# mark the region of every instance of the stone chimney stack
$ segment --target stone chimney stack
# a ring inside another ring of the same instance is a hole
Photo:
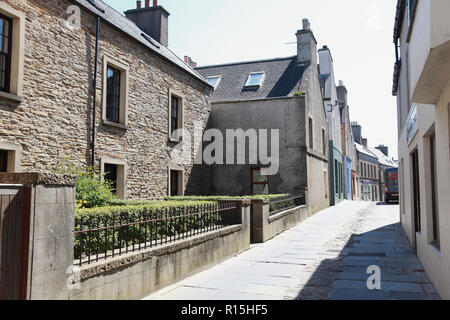
[[[362,129],[361,125],[360,125],[356,122],[351,122],[352,130],[355,142],[361,144],[362,144],[361,137],[362,133]]]
[[[320,71],[321,75],[325,75],[334,74],[333,60],[330,49],[329,50],[328,46],[324,45],[323,48],[318,51],[320,67]]]
[[[161,6],[159,6],[157,0],[153,0],[153,6],[150,6],[150,0],[145,0],[145,7],[142,7],[142,1],[137,1],[137,8],[125,12],[126,17],[132,21],[144,32],[164,46],[168,48],[168,18],[170,14]]]
[[[368,139],[366,138],[361,138],[362,142],[362,145],[367,148],[368,146]]]
[[[297,64],[305,64],[316,66],[317,64],[317,42],[312,31],[311,32],[310,23],[308,19],[303,19],[302,23],[304,27],[296,32],[297,40]]]
[[[380,145],[377,147],[375,148],[379,150],[384,154],[384,155],[388,157],[389,155],[389,150],[388,146]]]

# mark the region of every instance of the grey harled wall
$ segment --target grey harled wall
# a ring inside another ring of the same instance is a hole
[[[212,120],[212,127],[220,130],[225,135],[225,129],[280,129],[280,169],[277,175],[269,177],[269,193],[298,193],[307,184],[306,169],[306,153],[305,146],[306,142],[305,121],[305,107],[304,98],[291,97],[286,98],[238,102],[232,104],[222,103],[213,104],[211,116]],[[239,195],[252,194],[251,175],[251,165],[214,165],[213,170],[213,178],[214,192],[221,194]]]
[[[291,228],[309,217],[312,213],[309,209],[307,204],[308,202],[308,193],[305,192],[306,205],[282,211],[271,216],[270,213],[270,206],[268,200],[252,200],[252,243],[263,243],[273,238],[279,234]]]

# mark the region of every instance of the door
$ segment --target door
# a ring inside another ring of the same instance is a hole
[[[421,222],[420,199],[420,189],[419,166],[419,159],[418,150],[415,150],[411,155],[413,186],[412,185],[413,191],[413,203],[414,225],[414,229],[416,233],[421,231]]]
[[[30,217],[31,191],[31,187],[12,187],[0,185],[0,300],[23,300],[27,298],[28,262],[29,237]]]

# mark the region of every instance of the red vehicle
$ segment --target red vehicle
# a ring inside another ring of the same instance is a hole
[[[385,170],[384,174],[385,188],[385,200],[388,204],[389,203],[393,201],[399,202],[398,176],[398,168],[391,168],[393,169],[389,169]]]

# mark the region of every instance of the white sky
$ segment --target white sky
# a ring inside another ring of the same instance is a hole
[[[393,70],[395,60],[393,38],[393,30],[396,0],[216,0],[159,0],[159,4],[170,12],[169,23],[169,48],[181,57],[188,55],[200,65],[206,65],[296,55],[296,44],[284,44],[296,41],[295,32],[301,28],[303,18],[309,19],[320,49],[324,45],[328,45],[333,55],[336,81],[343,80],[349,92],[349,100],[351,121],[358,121],[363,126],[363,136],[369,139],[369,145],[373,147],[382,144],[389,145],[390,155],[397,158],[397,126],[396,99],[391,95]],[[105,0],[120,13],[136,7],[136,0]]]

